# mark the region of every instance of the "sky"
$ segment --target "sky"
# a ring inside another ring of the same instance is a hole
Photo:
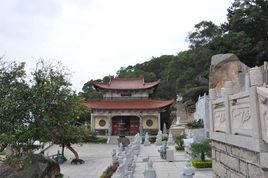
[[[27,73],[33,70],[37,61],[41,59],[49,61],[59,61],[71,71],[71,81],[75,90],[81,91],[83,84],[92,79],[97,79],[109,75],[115,75],[117,70],[121,67],[125,67],[150,60],[153,56],[156,57],[166,54],[175,54],[188,48],[188,44],[186,40],[188,34],[194,29],[194,25],[203,20],[212,21],[218,25],[226,21],[227,9],[234,0],[0,0],[0,56],[5,56],[5,59],[21,62],[26,62]]]

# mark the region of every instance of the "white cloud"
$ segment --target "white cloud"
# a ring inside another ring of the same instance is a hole
[[[4,53],[9,57],[18,60],[25,59],[29,67],[34,65],[34,59],[40,58],[61,60],[70,70],[74,72],[72,81],[75,89],[80,90],[86,81],[93,78],[101,78],[106,75],[113,74],[122,66],[132,65],[148,60],[153,56],[159,56],[163,54],[175,54],[180,51],[186,49],[188,45],[185,41],[188,32],[193,29],[194,25],[203,20],[210,20],[218,24],[226,20],[226,10],[231,4],[232,0],[201,0],[199,1],[193,0],[115,0],[111,1],[107,0],[81,0],[77,1],[73,0],[64,0],[56,1],[52,0],[44,1],[26,1],[13,0],[1,2],[4,4],[0,10],[0,24],[4,24],[4,27],[0,27],[0,53]]]

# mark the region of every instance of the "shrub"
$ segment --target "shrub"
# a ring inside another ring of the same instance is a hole
[[[202,120],[197,121],[195,120],[191,122],[186,124],[186,127],[190,129],[203,128],[204,128],[204,125]]]
[[[177,134],[174,136],[174,140],[176,144],[182,147],[183,145],[183,139],[187,138],[186,137],[186,134],[182,133],[184,134]]]
[[[102,178],[111,178],[114,172],[116,172],[117,168],[118,168],[119,164],[114,164],[110,166],[102,173],[103,174],[99,177]]]
[[[184,151],[184,147],[180,145],[176,145],[175,147],[176,151]]]
[[[212,168],[212,160],[204,160],[206,161],[198,160],[192,160],[192,163],[193,167],[198,168]]]
[[[107,143],[107,141],[108,139],[104,137],[95,137],[94,141],[93,139],[92,142],[93,143]]]
[[[163,136],[162,139],[162,141],[167,141],[168,140],[168,136]]]
[[[208,139],[203,139],[203,140],[196,142],[192,143],[191,148],[190,148],[192,152],[194,157],[201,157],[199,158],[203,161],[205,160],[205,156],[209,156],[210,158],[211,154],[211,147],[210,140]]]
[[[55,176],[55,178],[63,178],[64,176],[61,172],[60,174]]]
[[[149,138],[149,142],[151,143],[155,143],[156,139],[156,137],[154,136],[150,137]]]

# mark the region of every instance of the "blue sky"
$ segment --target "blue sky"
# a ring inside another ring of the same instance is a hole
[[[165,54],[175,54],[188,48],[188,44],[186,41],[187,34],[192,30],[195,24],[203,20],[210,20],[217,24],[226,21],[227,8],[232,4],[233,0],[0,0],[0,56],[4,55],[7,59],[26,62],[28,72],[33,69],[37,60],[41,58],[51,61],[61,61],[72,73],[71,81],[75,90],[80,90],[85,82],[91,79],[97,79],[109,74],[113,75],[121,67],[143,62],[151,59],[152,55],[156,57]]]

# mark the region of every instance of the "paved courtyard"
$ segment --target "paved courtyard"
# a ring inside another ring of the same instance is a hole
[[[116,145],[100,144],[83,144],[82,146],[76,145],[74,147],[78,152],[80,156],[85,162],[85,164],[79,165],[71,165],[70,162],[74,157],[72,153],[67,149],[65,151],[65,156],[67,157],[68,161],[61,165],[61,171],[66,178],[98,178],[105,169],[110,165],[112,160],[111,155],[112,149],[116,147]],[[179,178],[182,171],[185,165],[185,159],[184,152],[175,152],[175,162],[167,162],[161,159],[157,150],[160,148],[154,145],[144,147],[142,144],[140,154],[137,159],[135,173],[133,178],[143,178],[143,174],[145,167],[147,163],[141,161],[143,157],[148,156],[153,160],[153,165],[156,171],[157,178]],[[196,171],[195,178],[212,178],[212,171]],[[61,148],[55,145],[48,150],[47,149],[46,155],[48,152],[49,155],[57,153],[57,151]]]
[[[142,163],[142,158],[148,155],[153,162],[153,166],[156,171],[157,177],[158,178],[181,178],[180,174],[185,166],[186,159],[185,154],[184,152],[179,152],[175,151],[174,160],[174,162],[168,162],[160,158],[160,156],[158,152],[159,146],[152,145],[150,146],[143,146],[142,145],[141,150],[136,163],[136,167],[135,171],[134,178],[143,178],[143,173],[145,169],[147,163],[143,162]],[[210,170],[204,171],[206,170],[201,170],[203,171],[196,171],[195,178],[212,178],[212,171]],[[174,146],[169,146],[169,148],[171,148],[175,150]]]
[[[84,160],[86,164],[76,165],[71,165],[71,161],[74,157],[73,153],[67,149],[65,149],[65,155],[68,160],[68,161],[61,165],[60,164],[61,171],[64,175],[64,178],[99,178],[103,171],[111,164],[112,160],[111,154],[112,150],[116,145],[100,144],[83,144],[82,146],[76,145],[74,145],[75,150],[78,151],[80,158]],[[48,151],[49,155],[57,153],[57,150],[61,150],[60,146],[54,145],[45,153],[47,153]]]

